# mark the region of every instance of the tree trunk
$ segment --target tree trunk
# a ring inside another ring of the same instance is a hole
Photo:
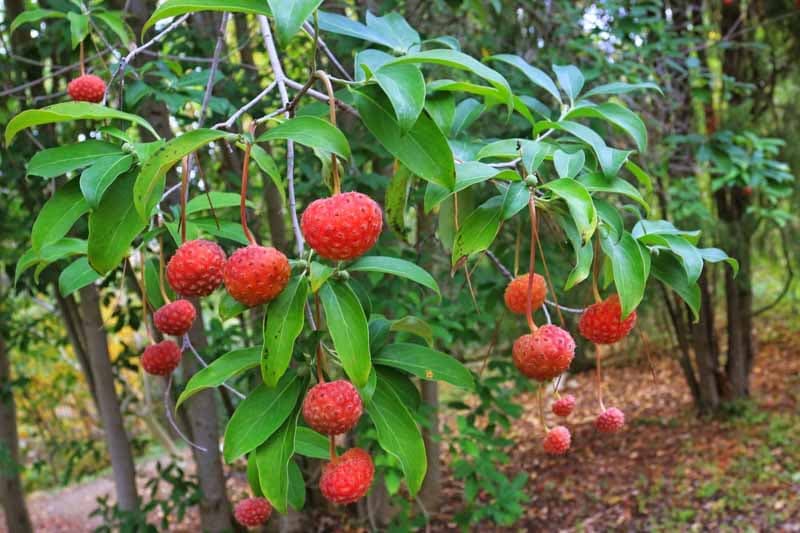
[[[100,414],[113,472],[118,507],[123,510],[130,511],[138,509],[139,502],[135,480],[135,469],[130,444],[125,429],[119,401],[115,389],[114,375],[109,354],[106,334],[100,310],[100,295],[96,285],[92,284],[80,290],[80,309],[83,320],[87,351],[100,408]]]
[[[10,363],[4,339],[0,336],[0,447],[5,448],[9,464],[0,466],[0,502],[3,506],[6,524],[9,533],[33,533],[33,528],[24,498],[24,492],[19,474],[20,470],[16,410],[11,382]]]
[[[220,438],[216,405],[213,390],[206,390],[191,397],[185,404],[193,442],[207,450],[205,452],[192,448],[199,482],[203,495],[200,505],[201,521],[203,530],[214,533],[232,530],[232,510],[227,495],[219,443]],[[189,333],[190,340],[199,353],[208,346],[203,324],[202,309],[198,300],[194,300],[194,304],[198,311],[198,315]],[[203,368],[191,353],[186,353],[183,359],[183,368],[187,379]]]

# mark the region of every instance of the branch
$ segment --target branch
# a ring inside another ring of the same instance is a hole
[[[221,56],[222,47],[224,42],[225,30],[227,26],[229,18],[229,13],[225,12],[222,16],[218,32],[218,36],[214,51],[207,84],[205,90],[200,112],[200,117],[198,123],[198,128],[202,127],[205,121],[205,116],[213,89],[215,83],[215,79]]]
[[[17,93],[42,83],[48,79],[53,78],[80,67],[80,61],[58,69],[47,75],[15,87],[10,88],[0,92],[0,97],[2,97]],[[101,52],[85,58],[86,63],[101,56]],[[102,53],[106,53],[111,50],[104,50]]]
[[[322,38],[317,35],[316,40],[318,46],[330,61],[344,77],[347,81],[353,81],[353,79],[326,44],[322,39]],[[303,29],[312,39],[315,38],[315,32],[312,24],[307,21],[303,24]]]
[[[243,114],[254,106],[265,97],[277,86],[277,82],[273,81],[255,97],[250,101],[235,112],[229,119],[224,122],[219,123],[213,126],[212,129],[218,129],[222,128],[226,129],[231,127],[236,120]]]

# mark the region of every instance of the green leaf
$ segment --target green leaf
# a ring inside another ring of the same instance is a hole
[[[698,314],[701,303],[701,293],[699,287],[696,283],[689,283],[684,269],[676,257],[670,254],[659,254],[652,258],[652,272],[653,276],[676,292],[692,310],[695,321],[699,318]]]
[[[32,266],[36,264],[45,266],[64,258],[74,255],[86,254],[87,249],[87,245],[86,241],[79,239],[66,237],[54,242],[43,246],[40,250],[30,249],[21,256],[16,265],[14,282],[15,284],[23,273]]]
[[[585,155],[582,149],[572,153],[568,153],[561,150],[556,150],[553,155],[554,166],[560,178],[572,178],[576,177],[583,167],[585,162]]]
[[[565,201],[576,225],[583,243],[588,241],[594,233],[597,225],[597,214],[591,196],[586,188],[579,182],[575,180],[567,178],[562,178],[541,185],[540,188],[549,190]]]
[[[629,160],[625,162],[625,166],[628,170],[636,179],[648,192],[652,191],[652,181],[649,175],[640,167],[632,161]]]
[[[289,484],[288,503],[294,510],[299,511],[304,507],[306,496],[306,487],[301,470],[295,461],[291,460],[289,462]]]
[[[269,176],[280,193],[283,204],[286,205],[286,185],[274,160],[264,149],[257,145],[253,145],[251,148],[251,155],[257,166]]]
[[[83,102],[63,102],[39,109],[23,111],[10,120],[5,130],[5,142],[8,147],[17,133],[24,129],[40,125],[85,119],[88,120],[119,119],[135,123],[145,128],[157,138],[160,137],[148,122],[139,116],[123,112],[98,104]]]
[[[165,176],[168,170],[184,157],[192,153],[214,141],[223,138],[234,139],[235,135],[211,129],[198,129],[186,133],[169,141],[149,158],[143,165],[135,183],[133,200],[138,214],[143,220],[147,220],[158,202],[165,186]]]
[[[301,455],[312,458],[327,460],[330,459],[329,445],[329,441],[327,437],[305,426],[298,426],[296,430],[295,442],[296,452]]]
[[[260,350],[256,348],[245,348],[228,352],[216,359],[205,368],[193,375],[180,395],[176,403],[176,409],[192,396],[203,390],[220,386],[226,381],[249,370],[258,366],[260,359]]]
[[[407,208],[410,188],[414,178],[410,171],[402,164],[395,164],[394,173],[386,189],[384,200],[384,209],[386,216],[387,225],[405,241],[411,244],[415,242],[416,217],[414,211],[409,212]]]
[[[573,287],[587,278],[591,272],[592,261],[593,257],[593,245],[591,240],[584,242],[580,235],[573,219],[565,214],[557,213],[555,215],[559,227],[563,230],[572,246],[575,253],[575,265],[569,274],[565,283],[564,290],[569,290]]]
[[[85,39],[89,32],[89,16],[83,13],[69,12],[67,14],[67,18],[70,24],[71,45],[72,49],[77,48],[80,43]]]
[[[350,158],[350,147],[344,134],[335,126],[325,120],[312,116],[301,116],[285,121],[261,135],[256,142],[264,142],[279,139],[287,139],[315,149],[334,153],[345,159]]]
[[[267,0],[275,22],[276,31],[279,41],[286,45],[292,37],[297,33],[302,25],[321,4],[323,0]]]
[[[647,132],[645,124],[638,115],[625,107],[618,104],[609,102],[597,105],[587,103],[569,112],[565,118],[570,119],[584,117],[598,118],[609,122],[617,126],[630,135],[632,139],[636,142],[638,150],[642,152],[646,151],[647,145]]]
[[[312,261],[310,267],[310,288],[312,293],[316,293],[335,271],[335,269],[331,266],[314,261]]]
[[[696,244],[700,234],[699,230],[690,231],[678,229],[670,222],[663,220],[650,220],[642,219],[634,227],[631,232],[634,238],[639,239],[644,235],[649,234],[677,235],[685,238],[691,242]]]
[[[544,89],[559,102],[561,102],[561,96],[555,84],[550,76],[543,71],[530,65],[523,59],[517,55],[503,54],[491,56],[486,60],[493,61],[501,61],[517,68],[534,84]]]
[[[455,115],[455,98],[453,94],[444,93],[444,94],[433,93],[427,99],[424,106],[426,111],[440,131],[444,133],[451,130]]]
[[[89,206],[82,196],[77,181],[72,180],[56,190],[52,197],[46,202],[40,211],[33,225],[31,236],[32,247],[37,251],[45,245],[55,242],[66,236],[69,231],[77,220],[89,211]]]
[[[605,200],[598,198],[592,198],[599,217],[599,220],[603,222],[608,230],[611,231],[613,237],[616,241],[620,239],[624,230],[624,224],[621,215],[615,206]]]
[[[530,200],[530,192],[527,186],[521,180],[507,185],[497,185],[503,192],[502,215],[503,220],[507,220],[511,218],[516,214],[527,206]]]
[[[430,274],[420,267],[408,261],[399,258],[379,256],[368,256],[360,259],[348,267],[348,271],[353,272],[361,271],[372,272],[377,272],[394,275],[408,279],[426,287],[440,294],[439,287],[435,280]]]
[[[17,16],[12,22],[9,28],[9,34],[12,33],[20,26],[27,23],[33,23],[48,18],[64,18],[65,14],[61,12],[47,9],[33,9],[24,11]]]
[[[456,359],[448,355],[421,345],[406,343],[394,343],[386,346],[373,360],[374,364],[388,366],[408,372],[422,379],[443,381],[468,390],[474,390],[475,384],[471,373]]]
[[[256,461],[258,468],[260,486],[266,497],[279,513],[287,513],[289,501],[289,464],[295,449],[295,435],[300,409],[289,416],[280,428],[276,431],[261,445],[256,449]]]
[[[120,40],[120,43],[127,47],[133,40],[132,32],[123,19],[123,11],[93,11],[91,16],[98,19],[104,23],[108,28],[112,30]]]
[[[429,183],[426,189],[424,201],[424,208],[426,213],[431,211],[435,207],[454,193],[465,189],[473,185],[484,182],[498,175],[500,170],[484,163],[476,162],[465,162],[455,166],[456,174],[456,182],[453,191],[434,183]]]
[[[452,264],[456,265],[461,258],[486,249],[491,245],[498,233],[503,218],[503,207],[495,203],[488,206],[484,204],[472,212],[462,224],[454,240],[452,255]]]
[[[186,205],[186,215],[207,210],[229,207],[239,207],[241,202],[241,197],[239,193],[212,191],[207,194],[198,195],[191,199]],[[254,205],[248,200],[248,206],[252,208]]]
[[[704,260],[713,263],[724,261],[728,263],[731,267],[733,269],[734,277],[738,275],[739,268],[739,264],[737,260],[728,256],[723,250],[716,248],[700,248],[698,250]]]
[[[342,15],[319,11],[319,29],[323,31],[347,36],[376,43],[391,48],[399,47],[398,51],[403,52],[402,48],[402,44],[392,40],[391,36],[383,34],[374,28],[370,28],[359,22]]]
[[[93,270],[89,264],[87,257],[80,257],[73,262],[60,273],[58,281],[59,291],[61,295],[65,297],[82,288],[89,285],[95,281],[103,277]]]
[[[640,194],[639,190],[626,181],[620,178],[607,178],[598,173],[592,173],[581,176],[579,180],[586,188],[589,192],[603,192],[623,195],[637,202],[644,207],[645,211],[649,211],[649,205]]]
[[[393,321],[391,321],[389,331],[410,333],[417,336],[426,341],[427,345],[432,347],[434,342],[433,337],[433,331],[431,327],[428,323],[421,319],[411,315],[409,315]],[[372,320],[370,323],[370,333],[372,336]]]
[[[643,297],[647,279],[646,267],[637,242],[630,234],[625,231],[618,242],[609,237],[601,237],[601,245],[612,266],[614,281],[621,302],[621,313],[624,320],[639,304]]]
[[[410,412],[415,412],[419,407],[421,403],[421,398],[419,390],[408,374],[387,366],[376,366],[378,376],[383,381],[393,390]]]
[[[450,132],[450,136],[454,138],[467,129],[471,124],[475,122],[486,109],[485,105],[472,98],[466,98],[458,103],[456,107],[453,121]]]
[[[537,124],[537,131],[550,128],[565,131],[576,137],[591,147],[595,153],[604,175],[608,177],[616,176],[622,165],[630,154],[630,151],[620,150],[608,147],[602,137],[589,127],[583,125],[572,121],[563,120],[559,122],[553,122],[543,121]]]
[[[640,90],[654,90],[663,96],[663,93],[656,83],[649,82],[633,83],[615,82],[613,83],[598,86],[590,90],[583,95],[583,98],[587,98],[599,95],[618,95]]]
[[[421,487],[427,468],[427,461],[424,444],[420,431],[401,398],[393,388],[379,375],[375,392],[372,398],[366,402],[366,409],[375,425],[379,444],[386,452],[398,460],[405,475],[409,492],[413,498]]]
[[[290,415],[295,407],[304,387],[304,382],[291,368],[283,377],[275,388],[270,388],[265,385],[261,385],[248,395],[237,407],[226,428],[224,438],[223,454],[225,461],[229,463],[260,446],[279,428]]]
[[[218,312],[219,312],[220,317],[223,321],[237,316],[247,310],[247,306],[235,300],[229,293],[225,292],[221,298]]]
[[[256,452],[251,452],[248,456],[246,475],[253,494],[256,497],[263,497],[264,495],[260,485],[258,467],[256,461]]]
[[[98,207],[89,215],[89,227],[88,250],[89,262],[98,273],[105,274],[117,267],[124,258],[128,255],[131,244],[138,234],[146,227],[146,223],[139,218],[135,210],[132,199],[135,177],[132,173],[120,178],[108,189]]]
[[[363,309],[356,295],[350,287],[344,283],[329,281],[320,288],[319,294],[324,309],[327,326],[343,368],[352,382],[358,387],[364,387],[368,381],[371,368],[368,325]]]
[[[93,208],[98,207],[102,198],[106,191],[114,182],[118,177],[129,170],[133,163],[133,155],[129,154],[125,155],[118,155],[106,156],[99,158],[89,167],[82,172],[79,182],[81,191],[89,206]]]
[[[577,98],[584,85],[584,76],[578,68],[572,65],[565,66],[553,65],[551,66],[556,75],[559,84],[567,95],[571,102]]]
[[[299,276],[292,279],[276,299],[270,302],[265,314],[263,333],[263,345],[261,353],[261,366],[262,378],[267,386],[274,387],[287,369],[290,363],[296,339],[303,329],[304,321],[304,308],[308,292],[308,278]]]
[[[114,156],[121,157],[125,155],[118,145],[96,140],[88,140],[79,143],[42,150],[33,155],[28,164],[27,174],[48,178],[56,177],[77,169],[89,166],[100,158],[108,156]]]
[[[665,234],[647,234],[638,238],[639,242],[657,249],[659,248],[669,250],[677,256],[684,268],[689,284],[696,283],[702,273],[703,263],[704,259],[699,250],[692,244],[681,236]]]
[[[455,171],[452,153],[445,137],[426,113],[421,114],[412,128],[404,135],[385,96],[376,91],[363,90],[352,90],[355,104],[366,127],[391,154],[402,162],[415,175],[449,189],[453,188]]]
[[[188,13],[203,11],[210,11],[252,14],[270,16],[272,15],[266,3],[262,0],[167,0],[161,3],[144,25],[142,29],[142,36],[151,27],[161,20],[182,15]]]
[[[426,87],[424,78],[419,68],[414,65],[400,64],[385,65],[374,72],[374,77],[377,82],[388,98],[394,110],[397,122],[402,132],[408,132],[416,122],[424,108]]]
[[[368,28],[375,31],[384,36],[394,43],[394,47],[405,53],[409,51],[413,48],[418,48],[420,41],[420,36],[399,13],[392,12],[380,17],[376,17],[368,10],[366,14],[366,24]]]

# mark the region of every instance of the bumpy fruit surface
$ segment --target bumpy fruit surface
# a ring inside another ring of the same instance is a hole
[[[634,310],[625,320],[621,320],[621,308],[619,297],[615,294],[603,301],[589,306],[582,314],[579,323],[579,331],[583,337],[596,344],[612,344],[627,336],[635,324],[637,316]]]
[[[570,415],[574,409],[576,402],[574,395],[565,395],[553,403],[551,408],[553,413],[557,415],[557,416],[566,417]]]
[[[207,296],[220,286],[223,280],[223,271],[225,264],[225,253],[216,243],[201,239],[188,241],[181,245],[167,264],[166,273],[170,285],[177,294],[184,296]]]
[[[372,459],[365,450],[358,448],[352,448],[330,462],[324,466],[319,484],[321,492],[326,499],[335,504],[347,504],[355,502],[364,496],[368,492],[374,476],[374,467]]]
[[[303,403],[303,417],[307,424],[316,431],[326,435],[337,435],[345,433],[356,425],[362,413],[363,408],[361,399],[357,390],[350,382],[343,380],[334,381],[317,384],[308,391]]]
[[[242,500],[235,506],[234,513],[235,518],[239,524],[245,527],[256,527],[265,523],[269,518],[272,512],[272,507],[268,499],[253,497]]]
[[[289,280],[291,270],[288,260],[284,254],[274,248],[255,245],[250,245],[234,252],[225,264],[224,271],[224,284],[229,294],[239,302],[251,307],[265,303],[275,298],[285,287]]]
[[[181,359],[181,350],[176,343],[170,340],[166,340],[156,344],[148,346],[141,357],[141,364],[143,369],[148,373],[153,375],[166,376],[172,373],[179,364]]]
[[[316,200],[307,207],[302,216],[301,225],[303,235],[311,248],[322,257],[331,260],[352,260],[364,254],[376,243],[381,232],[383,223],[380,206],[368,196],[357,192],[339,193],[329,198]]]
[[[67,91],[72,100],[77,101],[83,101],[97,103],[102,101],[106,88],[105,82],[97,76],[89,74],[84,74],[70,81]]]
[[[569,430],[563,426],[557,426],[549,430],[543,442],[543,447],[546,453],[553,455],[562,455],[566,453],[570,447],[571,441],[571,436]]]
[[[514,278],[507,286],[504,295],[505,304],[510,311],[516,314],[526,314],[528,287],[530,276],[528,273]],[[547,291],[545,280],[541,275],[534,273],[531,302],[531,308],[533,312],[538,309],[543,305]]]
[[[617,408],[611,407],[602,412],[595,420],[595,425],[598,431],[605,433],[614,433],[620,431],[623,427],[625,423],[625,417],[623,412]]]
[[[186,299],[180,299],[163,306],[155,312],[153,318],[155,326],[160,332],[170,335],[181,336],[188,332],[194,322],[196,315],[196,311],[194,305]]]
[[[575,344],[570,334],[556,325],[545,325],[537,329],[535,333],[521,336],[515,341],[512,352],[514,364],[526,377],[541,381],[553,379],[568,369],[574,356]]]

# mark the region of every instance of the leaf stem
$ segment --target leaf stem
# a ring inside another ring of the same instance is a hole
[[[597,236],[595,240],[594,247],[594,252],[592,270],[592,290],[595,303],[601,302],[602,300],[598,287],[599,268],[600,252],[600,247],[599,236]]]

